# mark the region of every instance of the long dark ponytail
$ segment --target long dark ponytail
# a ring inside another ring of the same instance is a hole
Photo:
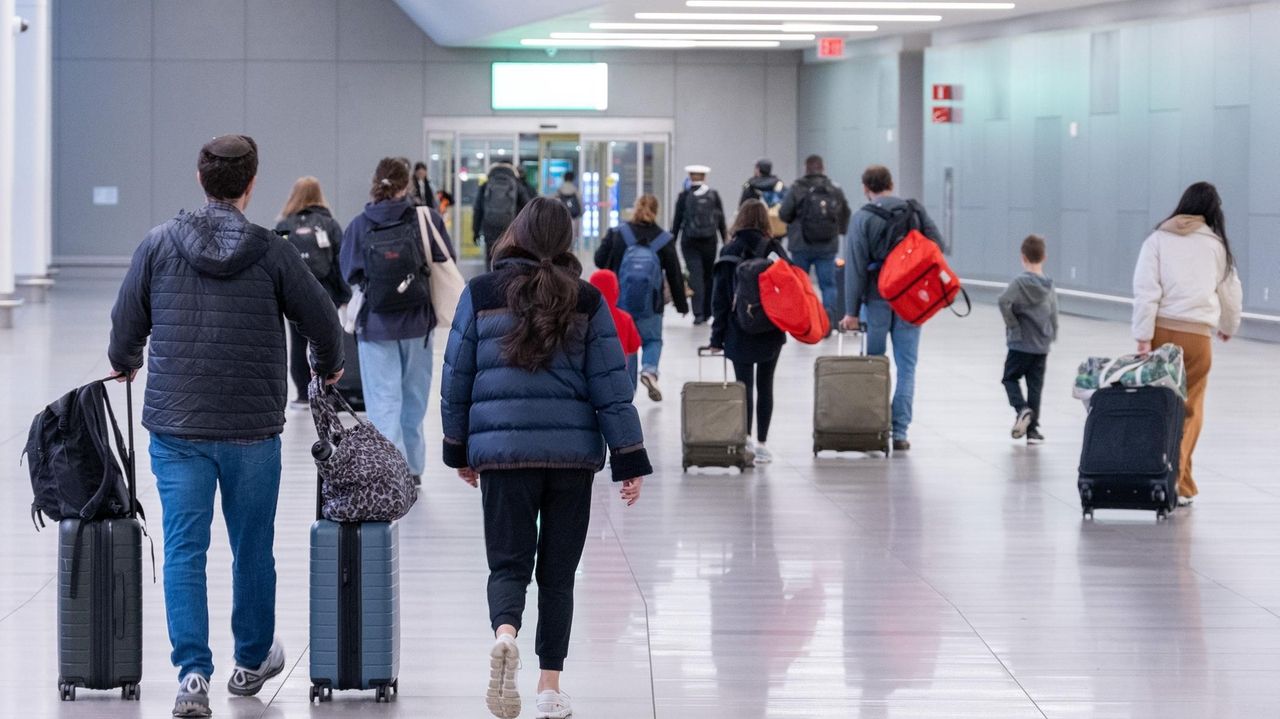
[[[507,304],[517,321],[503,343],[504,359],[511,365],[531,372],[545,368],[557,353],[572,343],[581,341],[585,327],[575,312],[579,297],[579,279],[583,270],[579,261],[572,253],[573,222],[567,209],[557,199],[540,197],[531,201],[519,214],[499,241],[494,254],[495,263],[504,259],[516,259],[537,263],[535,267],[516,270],[506,285]]]
[[[1229,278],[1236,264],[1225,227],[1225,217],[1222,207],[1222,200],[1215,186],[1208,182],[1198,182],[1189,186],[1184,192],[1175,211],[1168,219],[1181,215],[1201,216],[1212,231],[1221,239],[1226,253],[1227,263],[1226,276]]]

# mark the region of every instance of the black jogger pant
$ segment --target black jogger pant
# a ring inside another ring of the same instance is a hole
[[[311,369],[308,357],[308,344],[295,323],[289,322],[290,335],[289,368],[291,377],[296,389],[295,397],[305,401],[308,397],[308,387],[311,376]]]
[[[712,298],[713,274],[717,251],[717,238],[685,238],[681,239],[681,247],[689,275],[689,283],[693,293],[691,305],[696,319],[710,319],[712,312]]]
[[[1030,430],[1039,428],[1041,397],[1046,370],[1047,354],[1033,354],[1010,349],[1007,356],[1002,380],[1011,406],[1018,412],[1025,408],[1030,408],[1033,414]],[[1027,393],[1025,399],[1019,381],[1025,378]]]
[[[573,593],[576,571],[585,545],[591,509],[593,472],[583,470],[524,469],[483,472],[481,479],[487,561],[489,566],[488,597],[492,629],[508,624],[521,629],[528,584],[536,576],[539,592],[539,617],[535,647],[542,670],[562,671],[569,645],[574,607]]]
[[[779,359],[775,358],[769,362],[755,363],[733,361],[736,379],[746,385],[748,422],[748,433],[751,433],[753,416],[758,417],[758,432],[756,436],[761,443],[766,442],[771,421],[774,401],[774,375]]]

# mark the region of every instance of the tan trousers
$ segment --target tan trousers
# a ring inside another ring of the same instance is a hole
[[[1204,421],[1204,401],[1208,377],[1212,363],[1212,337],[1192,333],[1170,330],[1157,325],[1152,342],[1154,348],[1166,343],[1175,344],[1183,349],[1188,389],[1188,395],[1180,458],[1180,473],[1178,481],[1178,496],[1193,497],[1199,493],[1192,472],[1192,458]]]

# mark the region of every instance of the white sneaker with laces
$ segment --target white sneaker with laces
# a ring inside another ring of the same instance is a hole
[[[490,652],[491,675],[486,696],[486,704],[490,712],[500,719],[514,719],[520,715],[521,702],[515,676],[520,666],[519,652],[515,637],[505,634],[498,636]]]
[[[228,691],[237,696],[254,696],[260,691],[267,681],[281,673],[285,666],[285,655],[283,647],[278,637],[273,639],[267,658],[258,667],[252,668],[244,667],[238,664],[234,668],[228,682]]]
[[[554,690],[548,690],[540,693],[536,699],[537,719],[569,719],[573,714],[571,703],[568,695]]]
[[[193,671],[181,679],[172,715],[176,717],[187,718],[200,718],[213,716],[209,703],[209,682],[207,678]]]

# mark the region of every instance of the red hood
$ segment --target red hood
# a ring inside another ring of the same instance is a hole
[[[619,281],[616,274],[609,270],[599,270],[590,275],[589,282],[600,291],[610,308],[616,308],[620,293],[620,288]]]

